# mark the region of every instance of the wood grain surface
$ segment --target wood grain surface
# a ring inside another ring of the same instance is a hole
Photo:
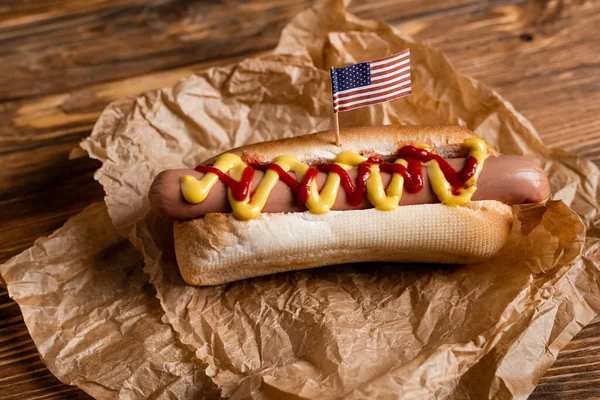
[[[282,27],[301,10],[318,3],[310,0],[224,0],[219,2],[172,0],[39,0],[33,1],[5,0],[0,3],[0,191],[0,263],[31,245],[37,237],[49,234],[91,202],[101,200],[104,192],[92,177],[99,164],[84,157],[69,160],[69,153],[91,130],[102,109],[112,100],[171,85],[192,71],[212,65],[222,65],[270,51],[276,44]],[[577,0],[524,1],[410,0],[353,0],[348,9],[360,17],[382,19],[412,36],[445,52],[460,70],[496,89],[533,123],[547,145],[584,155],[600,166],[600,2]],[[79,389],[63,385],[44,367],[27,332],[17,305],[9,299],[6,291],[0,287],[0,399],[73,399],[89,397]],[[600,398],[600,319],[594,320],[561,353],[540,383],[530,399]]]

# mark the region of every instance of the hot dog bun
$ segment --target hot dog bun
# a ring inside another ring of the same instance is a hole
[[[202,218],[174,223],[175,252],[182,276],[187,283],[200,286],[221,284],[247,278],[286,271],[353,262],[380,261],[452,263],[471,263],[483,260],[496,254],[506,241],[512,225],[512,207],[497,201],[474,201],[462,207],[450,207],[439,204],[401,206],[394,211],[384,212],[373,209],[345,211],[334,211],[321,215],[303,213],[264,213],[250,221],[239,221],[230,214],[212,213]],[[344,129],[342,147],[335,146],[332,131],[246,146],[228,151],[252,162],[271,162],[274,158],[283,154],[291,155],[306,163],[331,160],[343,150],[352,150],[364,153],[393,154],[403,145],[425,143],[433,147],[437,153],[447,158],[463,156],[461,145],[465,139],[475,136],[469,130],[455,126],[419,127],[386,126]]]

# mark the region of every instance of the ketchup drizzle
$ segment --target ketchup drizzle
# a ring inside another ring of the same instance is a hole
[[[455,171],[452,167],[444,158],[425,149],[409,146],[404,146],[396,152],[397,157],[406,160],[407,168],[400,164],[383,161],[381,157],[377,155],[358,165],[358,172],[354,183],[350,177],[347,171],[337,164],[331,163],[318,164],[308,168],[302,180],[299,182],[277,164],[253,164],[246,167],[239,182],[210,165],[198,165],[195,170],[202,173],[214,173],[232,192],[235,201],[243,201],[250,195],[250,188],[254,175],[254,170],[266,171],[271,170],[277,173],[281,181],[287,185],[295,196],[298,205],[304,205],[309,197],[312,182],[317,176],[318,172],[335,173],[340,176],[340,184],[346,193],[349,204],[356,207],[364,200],[366,193],[366,182],[370,175],[370,167],[375,164],[379,165],[380,171],[386,173],[399,173],[404,179],[404,189],[410,193],[415,193],[421,190],[424,184],[424,175],[421,164],[434,160],[438,163],[445,177],[452,187],[453,194],[458,195],[461,188],[466,187],[466,183],[475,173],[477,166],[477,161],[473,156],[468,157],[465,165],[461,171]]]
[[[254,168],[250,166],[247,166],[242,173],[240,181],[237,181],[228,175],[210,165],[199,165],[194,169],[197,171],[205,174],[210,172],[216,174],[219,178],[227,187],[231,189],[233,197],[237,201],[244,201],[249,194],[250,186],[254,176]]]
[[[299,184],[290,174],[285,172],[278,164],[257,164],[251,166],[254,168],[263,171],[272,170],[279,175],[279,179],[283,182],[295,193],[298,191]]]

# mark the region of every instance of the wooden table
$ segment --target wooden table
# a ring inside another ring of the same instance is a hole
[[[38,236],[47,235],[91,202],[103,199],[103,191],[91,176],[100,163],[84,158],[68,161],[69,152],[88,134],[103,108],[112,100],[172,84],[196,69],[235,61],[270,51],[276,45],[281,29],[297,12],[314,4],[312,0],[230,0],[222,2],[169,0],[71,0],[38,0],[31,2],[4,0],[0,6],[0,234],[0,263],[30,246]],[[352,2],[349,10],[360,17],[383,19],[407,33],[444,51],[461,71],[495,88],[534,124],[548,146],[566,149],[588,157],[600,166],[600,31],[600,1],[544,1],[402,0],[363,0]],[[16,305],[0,287],[0,398],[89,398],[79,389],[61,384],[41,363]],[[588,325],[560,354],[535,391],[531,399],[600,398],[600,318]]]

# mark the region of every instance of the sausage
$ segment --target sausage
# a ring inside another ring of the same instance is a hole
[[[517,204],[543,202],[550,197],[550,187],[545,173],[535,162],[524,157],[509,155],[501,155],[497,157],[488,157],[477,181],[477,190],[471,200],[495,200],[508,204]],[[209,213],[232,212],[227,197],[227,187],[218,180],[203,203],[195,204],[188,203],[183,197],[180,186],[180,180],[186,174],[200,179],[204,174],[191,169],[177,169],[164,171],[157,175],[149,190],[149,200],[154,213],[166,219],[175,220],[183,220],[201,217]],[[297,205],[291,190],[279,180],[267,200],[262,212],[269,213],[306,211],[305,207]],[[401,198],[400,205],[427,204],[440,202],[429,185],[426,172],[424,188],[415,193],[404,192]],[[348,202],[345,191],[340,188],[332,210],[344,210],[373,208],[366,199],[356,206],[351,206]],[[461,170],[466,162],[465,157],[447,160],[455,170]],[[251,187],[255,188],[261,180],[264,173],[256,169]],[[320,191],[326,180],[327,173],[318,172],[317,185]],[[391,179],[391,174],[381,173],[383,183],[386,187]],[[357,168],[347,171],[353,180],[357,174]]]

